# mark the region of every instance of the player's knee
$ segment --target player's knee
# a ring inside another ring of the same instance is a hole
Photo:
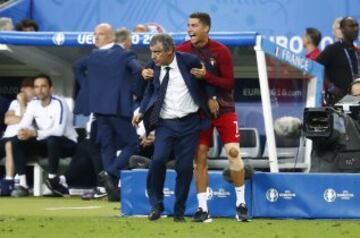
[[[204,146],[200,146],[197,148],[196,155],[196,159],[197,159],[201,160],[206,159],[208,152],[208,148]]]
[[[229,166],[230,170],[236,171],[240,171],[244,169],[244,165],[242,160],[239,158],[230,158],[229,161]]]
[[[238,148],[232,147],[231,149],[230,147],[229,153],[229,157],[234,158],[238,158],[238,157],[240,153]]]

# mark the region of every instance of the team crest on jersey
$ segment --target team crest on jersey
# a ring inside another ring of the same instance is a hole
[[[210,58],[209,60],[211,65],[214,66],[215,66],[216,62],[215,58]]]

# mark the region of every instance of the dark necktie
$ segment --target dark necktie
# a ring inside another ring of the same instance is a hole
[[[150,115],[149,122],[151,128],[154,128],[156,125],[159,119],[160,113],[162,107],[166,92],[168,83],[169,81],[169,72],[171,68],[167,66],[165,69],[166,69],[166,73],[164,77],[160,86],[159,92],[158,99],[155,103],[153,107],[152,111]]]

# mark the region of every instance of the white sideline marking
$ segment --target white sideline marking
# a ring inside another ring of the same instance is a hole
[[[84,210],[97,209],[102,207],[100,206],[82,206],[78,207],[51,207],[44,209],[49,211],[66,210]]]

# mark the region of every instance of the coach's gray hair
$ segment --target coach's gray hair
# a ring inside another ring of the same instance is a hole
[[[150,46],[152,46],[158,43],[158,42],[162,44],[164,52],[165,51],[173,50],[175,47],[175,46],[174,42],[171,36],[167,34],[163,33],[160,34],[157,34],[153,36],[150,42]]]
[[[130,31],[129,31],[125,29],[121,29],[115,32],[115,42],[118,43],[123,43],[127,40],[131,38],[131,34]]]

